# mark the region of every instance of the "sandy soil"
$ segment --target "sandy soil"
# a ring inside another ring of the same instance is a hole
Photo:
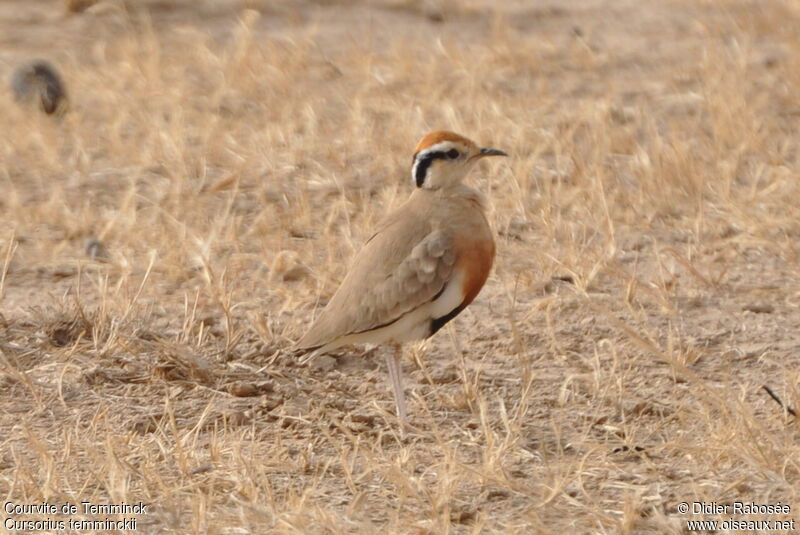
[[[787,406],[798,407],[800,302],[797,116],[800,109],[800,10],[793,2],[594,1],[220,1],[100,2],[81,13],[69,13],[62,1],[0,3],[0,74],[6,81],[17,64],[43,56],[61,68],[70,94],[70,111],[58,120],[13,102],[9,89],[1,90],[0,244],[0,494],[13,503],[147,503],[137,533],[690,533],[687,520],[793,520],[800,508],[797,422],[763,388],[767,385]],[[412,191],[407,166],[418,137],[442,127],[510,152],[508,161],[484,163],[469,181],[488,195],[498,248],[495,271],[476,302],[433,339],[407,348],[403,364],[412,422],[420,431],[399,438],[381,349],[348,348],[304,364],[285,352],[336,288],[350,259],[382,215]],[[791,514],[680,514],[680,502],[734,503],[791,504]],[[3,520],[43,520],[45,515],[4,515]],[[101,519],[82,512],[53,519]]]

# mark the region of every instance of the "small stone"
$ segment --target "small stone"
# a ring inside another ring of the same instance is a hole
[[[96,238],[92,238],[87,241],[85,249],[87,256],[92,259],[105,262],[109,260],[110,255],[105,245],[101,241]]]
[[[457,382],[459,380],[459,376],[455,369],[449,368],[445,368],[443,369],[437,369],[432,372],[430,377],[431,383],[439,385]]]
[[[353,413],[351,416],[351,421],[355,423],[360,423],[370,427],[374,426],[376,417],[374,413]]]
[[[451,522],[462,524],[468,524],[474,522],[477,514],[475,510],[470,508],[464,507],[465,508],[455,509],[451,510],[450,517]]]
[[[302,265],[297,265],[284,272],[282,278],[283,282],[295,282],[301,280],[305,278],[310,274],[310,270],[306,266]]]
[[[24,103],[37,103],[41,110],[49,115],[55,114],[60,115],[67,109],[68,101],[64,83],[57,69],[47,61],[38,59],[31,61],[20,66],[12,73],[11,88],[17,102]]]
[[[189,475],[196,475],[206,473],[214,470],[216,468],[212,465],[206,465],[197,468],[191,471]]]
[[[324,355],[323,356],[319,356],[311,360],[310,365],[309,365],[312,370],[318,372],[323,372],[327,373],[335,369],[338,363],[336,359],[330,356]]]
[[[278,280],[285,282],[293,282],[298,281],[309,276],[311,272],[309,268],[300,262],[296,251],[284,250],[275,255],[271,263],[270,282],[274,282]]]
[[[774,312],[774,306],[770,304],[764,303],[759,304],[749,304],[744,306],[742,310],[760,314],[770,314]]]
[[[65,5],[67,11],[71,13],[80,13],[84,11],[98,2],[98,0],[66,0]]]
[[[274,390],[274,385],[269,381],[250,382],[244,381],[240,381],[230,384],[228,387],[228,392],[235,397],[252,397],[273,392]]]
[[[431,21],[435,23],[439,23],[439,24],[443,23],[445,19],[444,15],[441,11],[437,10],[430,10],[426,13],[426,17]]]

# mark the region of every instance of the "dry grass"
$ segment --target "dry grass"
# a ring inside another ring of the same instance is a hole
[[[0,65],[9,68],[28,56],[45,55],[61,66],[70,92],[71,111],[58,121],[15,106],[8,91],[0,92],[0,192],[0,495],[16,503],[146,502],[140,533],[685,533],[685,519],[674,510],[679,501],[787,503],[800,509],[798,425],[760,389],[766,383],[789,405],[798,407],[800,301],[798,115],[800,108],[800,11],[794,2],[571,2],[565,7],[510,2],[496,11],[479,2],[186,2],[101,2],[68,16],[75,3],[6,2],[0,10],[0,27],[8,30]],[[405,355],[411,419],[424,433],[400,440],[381,358],[352,349],[303,367],[281,351],[298,336],[344,274],[349,259],[379,218],[410,193],[409,160],[416,138],[436,127],[452,129],[513,154],[507,161],[485,165],[470,180],[489,197],[499,245],[495,272],[478,300],[450,328]]]

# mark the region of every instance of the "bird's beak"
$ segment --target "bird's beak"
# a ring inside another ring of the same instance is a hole
[[[505,152],[497,149],[491,148],[481,148],[479,152],[472,157],[472,159],[477,159],[489,156],[508,156]]]

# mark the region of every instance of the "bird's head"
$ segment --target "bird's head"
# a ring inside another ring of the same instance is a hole
[[[507,156],[505,152],[490,148],[480,148],[472,141],[464,137],[449,131],[435,131],[424,136],[417,145],[413,158],[412,169],[412,178],[418,188],[435,190],[460,183],[478,160],[487,156]]]

